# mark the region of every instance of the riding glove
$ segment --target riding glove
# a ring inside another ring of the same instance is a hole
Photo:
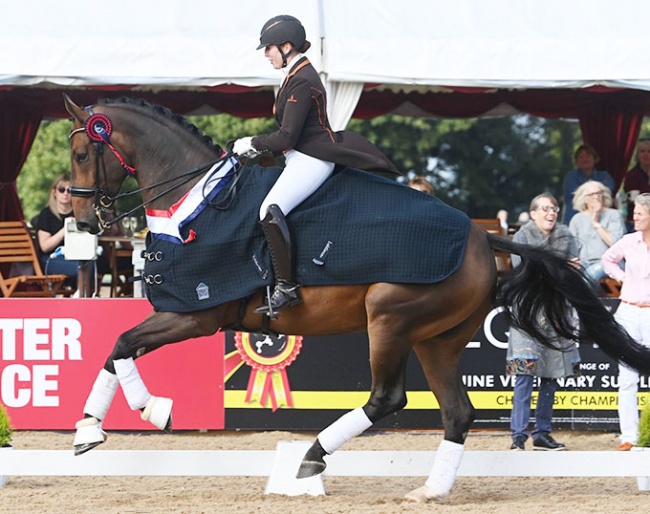
[[[238,155],[244,157],[249,158],[253,158],[260,153],[253,147],[252,142],[252,137],[245,137],[236,140],[233,146],[233,152]]]

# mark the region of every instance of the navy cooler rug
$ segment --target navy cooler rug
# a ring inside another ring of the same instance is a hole
[[[306,286],[367,284],[380,282],[426,284],[442,281],[459,267],[464,254],[470,222],[465,214],[428,195],[383,178],[358,170],[347,168],[332,176],[325,184],[287,217],[294,244],[296,278],[299,283]],[[176,244],[149,234],[146,251],[160,259],[145,260],[146,294],[157,311],[187,312],[201,310],[244,297],[273,282],[270,257],[258,220],[258,207],[282,170],[257,166],[243,169],[232,206],[224,210],[207,207],[181,231],[185,238],[192,229],[197,237],[187,244]]]

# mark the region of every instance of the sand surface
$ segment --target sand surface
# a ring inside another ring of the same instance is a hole
[[[403,505],[402,496],[423,483],[424,477],[376,478],[322,477],[327,496],[306,496],[290,497],[263,494],[267,478],[254,477],[9,477],[6,487],[0,490],[0,513],[46,513],[69,514],[238,513],[290,514],[297,513],[339,514],[442,513],[524,513],[528,514],[575,513],[647,512],[650,507],[650,493],[639,491],[635,478],[489,478],[459,477],[451,494],[443,504]],[[103,446],[92,451],[133,449],[222,450],[260,449],[273,450],[279,440],[314,440],[315,433],[216,431],[205,434],[187,432],[171,434],[153,433],[127,434],[113,431]],[[361,436],[345,445],[341,450],[435,450],[441,439],[440,432],[383,432]],[[20,431],[16,433],[13,442],[15,449],[71,450],[73,433]],[[554,435],[571,450],[594,450],[613,451],[619,441],[615,434],[598,432],[557,431]],[[509,447],[510,437],[502,432],[471,432],[466,445],[467,450],[503,450]]]

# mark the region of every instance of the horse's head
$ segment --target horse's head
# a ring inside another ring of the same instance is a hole
[[[221,148],[214,144],[193,125],[165,108],[144,101],[127,99],[107,100],[86,108],[79,107],[64,93],[65,106],[73,119],[73,127],[70,133],[73,208],[78,228],[95,234],[114,221],[113,200],[131,193],[119,194],[120,187],[128,175],[135,176],[144,205],[155,210],[165,210],[180,199],[216,162],[223,161]]]
[[[118,130],[113,131],[111,122],[107,112],[111,108],[106,106],[79,107],[64,93],[65,108],[73,119],[73,126],[70,134],[71,160],[72,204],[77,226],[80,230],[98,233],[103,223],[113,217],[113,199],[127,175],[128,166],[125,161],[130,158],[131,151],[126,139]],[[103,149],[108,144],[113,152]]]

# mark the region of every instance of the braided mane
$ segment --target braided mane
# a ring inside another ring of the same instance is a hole
[[[203,141],[207,145],[214,149],[221,155],[223,149],[217,144],[215,144],[210,136],[206,135],[195,125],[191,123],[184,117],[171,111],[170,109],[150,102],[143,99],[135,99],[128,97],[122,97],[115,99],[104,98],[99,100],[99,105],[107,105],[118,104],[132,106],[148,110],[173,122]]]

